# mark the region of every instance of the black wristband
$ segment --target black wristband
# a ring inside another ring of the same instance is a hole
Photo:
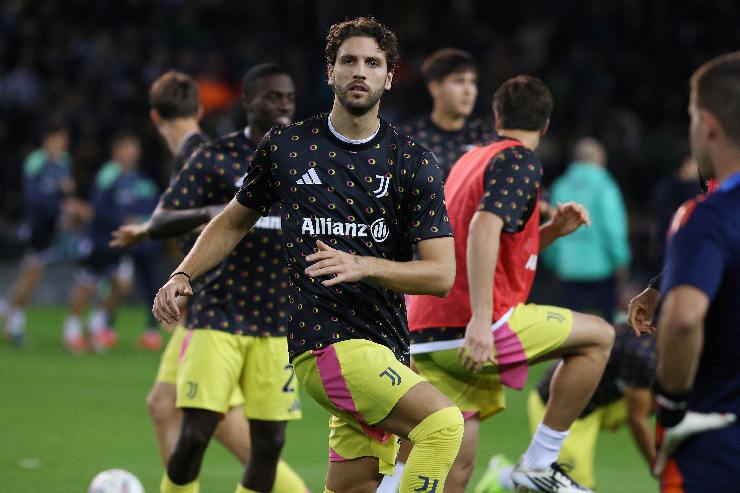
[[[174,273],[168,278],[171,279],[178,275],[184,275],[187,279],[189,284],[191,284],[191,276],[185,272],[181,271],[179,271]]]
[[[650,279],[647,285],[648,288],[656,289],[660,289],[661,278],[662,278],[663,273],[660,274]]]
[[[658,406],[657,411],[657,419],[660,424],[665,427],[672,427],[678,424],[684,417],[687,411],[688,405],[688,398],[689,392],[671,393],[665,391],[656,379],[653,385],[653,390],[656,395],[656,402]]]

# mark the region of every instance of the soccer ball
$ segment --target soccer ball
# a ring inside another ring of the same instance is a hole
[[[95,476],[88,489],[88,493],[144,493],[144,488],[138,478],[128,471],[120,469],[110,469],[102,472]]]

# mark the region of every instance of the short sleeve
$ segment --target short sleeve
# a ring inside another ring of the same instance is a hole
[[[169,186],[163,194],[160,200],[165,208],[176,209],[190,209],[204,206],[207,198],[204,183],[208,183],[213,177],[206,178],[213,163],[211,163],[213,151],[207,147],[202,147],[195,152],[171,181]]]
[[[271,141],[271,136],[268,131],[256,150],[253,158],[250,163],[247,173],[243,179],[243,183],[236,195],[236,200],[245,207],[258,211],[262,216],[268,216],[271,207],[277,200],[277,189],[273,173],[274,162],[272,153],[275,148]]]
[[[723,277],[723,273],[729,256],[727,245],[722,233],[721,222],[721,213],[706,202],[698,205],[684,224],[675,234],[669,242],[666,254],[666,265],[662,280],[661,289],[663,296],[674,287],[681,285],[691,285],[701,290],[712,300]]]
[[[407,227],[411,241],[415,243],[430,238],[453,236],[445,204],[443,182],[439,168],[431,151],[426,151],[418,160],[418,166],[412,167],[413,173],[410,179],[410,189],[406,192],[410,198],[407,202]]]
[[[543,171],[541,162],[532,151],[522,146],[517,146],[506,149],[495,155],[487,166],[483,176],[483,188],[484,192],[478,209],[498,215],[504,222],[504,231],[511,233],[521,231],[536,207]]]

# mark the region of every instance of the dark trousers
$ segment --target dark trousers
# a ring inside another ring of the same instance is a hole
[[[563,287],[561,299],[561,306],[580,312],[594,314],[600,316],[609,322],[612,322],[617,300],[616,285],[616,279],[613,277],[607,279],[598,281],[562,281]]]

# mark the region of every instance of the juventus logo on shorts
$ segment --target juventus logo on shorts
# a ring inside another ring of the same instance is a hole
[[[186,396],[190,399],[194,399],[197,394],[198,386],[197,382],[187,381],[189,382],[186,382],[188,387],[187,388]]]
[[[399,385],[402,381],[401,377],[393,368],[389,367],[378,375],[381,377],[385,376],[389,377],[392,386]]]
[[[376,198],[381,198],[388,195],[388,188],[390,180],[390,177],[385,176],[381,175],[375,175],[380,181],[379,188],[373,191]]]

